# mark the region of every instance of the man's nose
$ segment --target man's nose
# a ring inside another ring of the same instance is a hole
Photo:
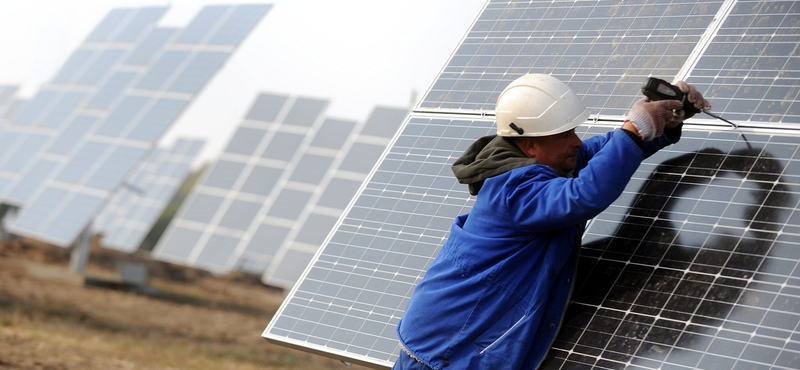
[[[576,147],[580,147],[583,145],[582,140],[576,135],[578,134],[573,133],[572,136],[572,145]]]

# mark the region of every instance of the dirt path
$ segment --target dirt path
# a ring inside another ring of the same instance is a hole
[[[283,299],[283,293],[241,277],[218,278],[199,272],[170,273],[183,276],[177,280],[151,276],[150,283],[163,293],[160,298],[83,285],[83,277],[70,273],[61,251],[39,246],[22,251],[19,246],[0,245],[0,369],[108,370],[115,369],[366,369],[358,366],[347,367],[339,361],[290,349],[266,342],[260,335]],[[98,263],[91,263],[87,274],[105,278],[114,277],[113,273],[99,256]]]

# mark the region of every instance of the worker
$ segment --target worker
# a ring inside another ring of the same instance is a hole
[[[574,129],[589,117],[589,113],[576,95],[562,82],[546,74],[527,74],[513,81],[500,94],[495,108],[497,134],[477,139],[451,167],[459,182],[467,184],[471,195],[478,195],[470,213],[456,217],[447,240],[415,290],[397,327],[401,350],[393,369],[457,369],[536,369],[545,357],[557,333],[573,287],[582,233],[587,221],[607,208],[622,192],[643,159],[662,148],[679,140],[683,121],[694,113],[683,111],[681,102],[674,100],[649,101],[645,98],[636,102],[630,110],[621,128],[581,141]],[[711,109],[693,85],[679,80],[676,84],[698,109]]]

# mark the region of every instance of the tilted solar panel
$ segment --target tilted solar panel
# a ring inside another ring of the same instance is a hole
[[[619,127],[623,114],[641,97],[639,89],[647,76],[683,78],[698,85],[718,111],[751,128],[737,130],[698,114],[684,129],[683,140],[644,161],[621,197],[588,225],[585,235],[573,299],[543,369],[794,369],[800,366],[800,190],[800,133],[793,121],[798,88],[796,59],[800,2],[792,1],[489,1],[418,107],[412,113],[391,146],[263,334],[266,340],[377,368],[390,368],[399,351],[396,327],[415,286],[447,237],[454,217],[469,211],[474,200],[452,175],[450,166],[476,138],[495,132],[492,116],[495,100],[507,83],[528,72],[551,73],[577,91],[595,117],[576,131],[583,138]]]
[[[323,116],[328,104],[327,100],[301,97],[297,98],[274,94],[261,94],[254,103],[246,119],[237,129],[221,155],[195,187],[159,242],[152,254],[157,259],[193,266],[218,273],[226,273],[236,267],[241,254],[240,247],[250,241],[250,236],[276,202],[286,202],[286,207],[274,207],[297,213],[304,208],[311,193],[302,187],[287,186],[289,178],[300,165],[318,129],[327,123]],[[290,215],[278,226],[294,222]],[[275,234],[270,234],[262,243],[275,240]],[[265,236],[259,227],[258,236]],[[255,273],[263,273],[263,269]]]
[[[692,368],[702,361],[727,364],[708,368],[721,369],[733,363],[767,365],[777,369],[789,369],[800,360],[797,326],[800,321],[800,223],[796,210],[800,195],[800,138],[789,135],[745,135],[734,132],[685,131],[682,141],[645,161],[619,200],[591,223],[586,232],[580,271],[584,272],[546,368],[573,368],[578,364],[610,369],[639,364],[648,369],[671,365]],[[398,352],[395,330],[410,294],[446,238],[453,216],[467,212],[473,202],[465,186],[457,183],[450,173],[450,164],[476,137],[493,132],[492,121],[412,117],[391,149],[264,334],[267,339],[314,350],[353,362],[389,366]],[[608,126],[579,126],[583,137],[609,130]],[[721,349],[734,345],[748,349],[746,355],[732,357]],[[611,329],[595,326],[617,324]]]
[[[154,144],[187,107],[255,25],[271,9],[269,4],[213,6],[205,8],[185,29],[159,28],[157,22],[167,9],[163,7],[112,10],[71,56],[54,77],[24,108],[12,123],[13,130],[29,145],[0,150],[11,154],[0,153],[0,199],[21,209],[17,218],[7,226],[12,233],[35,238],[65,247],[70,245],[87,226],[137,163],[145,157]]]

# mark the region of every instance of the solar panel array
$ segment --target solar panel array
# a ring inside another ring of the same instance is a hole
[[[6,227],[14,234],[32,237],[61,246],[69,246],[118,188],[138,162],[146,157],[154,144],[187,107],[269,9],[271,5],[205,6],[184,29],[159,27],[157,23],[167,8],[159,7],[115,9],[111,11],[89,35],[55,75],[19,112],[8,129],[0,135],[0,153],[0,200],[21,208],[16,220]]]
[[[246,117],[233,135],[223,152],[192,192],[152,253],[155,258],[196,267],[219,273],[226,273],[236,269],[263,275],[266,284],[290,288],[317,250],[393,136],[406,114],[406,110],[378,107],[366,121],[358,122],[324,117],[329,101],[318,99],[262,93],[255,101]]]
[[[131,177],[110,199],[107,204],[97,216],[92,228],[103,235],[101,244],[104,247],[128,253],[136,251],[164,210],[176,193],[190,172],[192,163],[204,145],[204,140],[179,139],[169,147],[158,147],[141,163]]]
[[[475,199],[453,177],[450,166],[476,138],[495,132],[492,109],[497,96],[507,83],[527,72],[551,73],[572,87],[596,115],[576,131],[583,139],[618,127],[623,114],[640,97],[639,88],[648,76],[684,78],[700,87],[717,112],[747,128],[737,130],[700,116],[689,121],[681,141],[644,161],[621,197],[587,226],[573,299],[543,369],[796,369],[800,364],[800,139],[794,108],[800,86],[798,74],[800,2],[790,1],[489,1],[421,102],[401,128],[397,136],[262,335],[269,341],[376,368],[390,368],[400,351],[395,330],[415,286],[447,238],[454,217],[468,212]]]

